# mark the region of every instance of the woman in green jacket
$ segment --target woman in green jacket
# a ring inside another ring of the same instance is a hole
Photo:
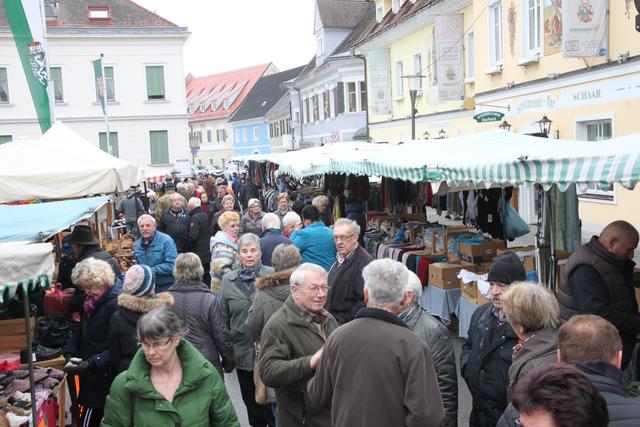
[[[275,427],[275,417],[270,405],[258,405],[255,400],[255,386],[253,378],[254,360],[254,342],[247,326],[248,313],[255,294],[255,280],[259,277],[270,275],[274,273],[274,269],[261,264],[260,238],[256,235],[251,233],[247,233],[238,238],[238,253],[241,265],[240,269],[229,272],[223,276],[220,298],[220,307],[233,343],[236,372],[243,401],[247,409],[249,424],[254,427]]]
[[[142,351],[136,353],[127,371],[122,372],[113,383],[107,400],[101,427],[144,427],[177,426],[181,427],[230,426],[240,426],[220,374],[190,343],[183,339],[186,329],[183,323],[172,311],[163,307],[151,311],[139,319],[137,330]]]

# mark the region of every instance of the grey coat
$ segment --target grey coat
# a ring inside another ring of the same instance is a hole
[[[290,288],[289,279],[295,268],[291,268],[277,272],[271,275],[257,278],[255,282],[256,291],[247,319],[247,324],[249,331],[253,338],[254,342],[259,342],[264,327],[269,319],[279,308],[283,306],[284,302],[290,294]]]
[[[452,340],[447,328],[424,309],[420,305],[416,304],[413,309],[401,318],[413,332],[427,344],[431,351],[436,372],[439,388],[445,411],[445,418],[441,425],[443,427],[457,427],[458,397],[457,373]]]
[[[195,346],[206,359],[210,361],[222,375],[223,370],[230,373],[234,367],[234,354],[231,338],[222,317],[218,299],[210,290],[208,286],[201,282],[193,282],[194,283],[175,284],[168,290],[174,299],[173,312],[187,324],[189,331],[185,339]]]
[[[542,366],[557,363],[557,339],[558,331],[554,329],[546,328],[536,332],[535,335],[528,339],[518,352],[513,355],[513,362],[509,369],[509,389],[513,389],[518,380],[522,378],[532,370]]]

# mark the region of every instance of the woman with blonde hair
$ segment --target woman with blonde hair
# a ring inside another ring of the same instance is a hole
[[[221,213],[218,219],[218,225],[220,229],[211,239],[210,243],[211,257],[211,290],[217,295],[221,288],[222,278],[226,273],[239,267],[239,263],[237,243],[240,229],[240,217],[238,213],[233,211],[226,211]]]
[[[111,266],[105,261],[94,258],[88,258],[79,262],[72,271],[71,279],[85,294],[83,305],[83,311],[80,326],[68,344],[65,350],[65,372],[80,376],[80,391],[78,397],[78,403],[83,406],[81,425],[86,426],[98,426],[103,416],[105,401],[111,383],[109,338],[110,322],[111,317],[117,310],[117,298],[122,290],[122,280],[114,274]]]
[[[512,390],[518,380],[534,369],[557,361],[557,342],[558,328],[560,324],[559,307],[556,297],[542,285],[534,282],[517,282],[512,284],[502,296],[502,301],[504,313],[519,339],[514,349],[513,356],[513,362],[509,370],[510,387]]]
[[[219,220],[222,214],[226,212],[234,212],[236,207],[236,201],[233,195],[228,194],[222,197],[221,205],[221,209],[212,216],[211,223],[211,234],[214,235],[219,231],[220,231]]]

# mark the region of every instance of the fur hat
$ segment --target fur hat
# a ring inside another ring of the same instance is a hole
[[[153,293],[155,286],[153,274],[151,268],[145,265],[137,264],[130,267],[126,273],[123,286],[123,291],[134,296],[141,297]]]

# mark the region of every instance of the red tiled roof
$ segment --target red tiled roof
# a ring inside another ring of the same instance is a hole
[[[177,25],[130,0],[58,0],[59,7],[58,20],[47,20],[47,28],[85,28],[90,27],[123,28],[166,28],[177,29]],[[109,8],[109,19],[89,19],[89,7]],[[7,27],[8,23],[3,5],[4,0],[0,0],[0,27]]]
[[[190,115],[190,121],[197,121],[228,118],[237,110],[260,77],[267,71],[272,64],[268,63],[242,69],[230,71],[212,75],[187,79],[186,87],[188,111]]]

